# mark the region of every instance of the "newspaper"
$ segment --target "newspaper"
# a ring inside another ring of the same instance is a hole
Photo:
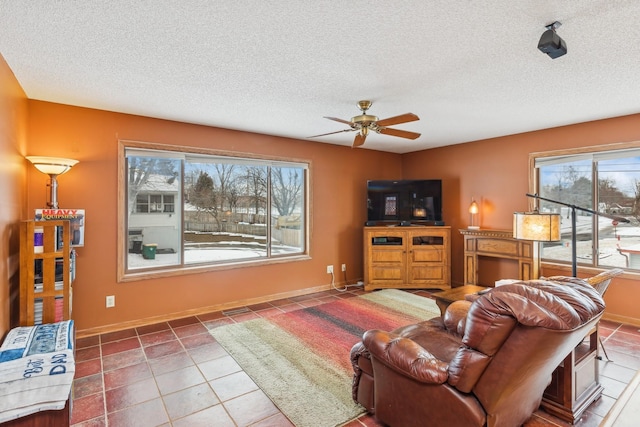
[[[55,409],[63,409],[69,398],[75,372],[75,363],[73,349],[73,320],[63,322],[11,329],[0,349],[0,423],[41,411]]]

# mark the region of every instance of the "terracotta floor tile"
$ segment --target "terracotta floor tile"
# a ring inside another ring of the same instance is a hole
[[[236,322],[241,322],[245,321],[259,318],[259,317],[256,313],[252,312],[246,312],[248,313],[243,313],[231,316],[230,317]]]
[[[119,353],[134,349],[140,347],[140,342],[137,336],[130,338],[124,339],[119,341],[109,342],[105,344],[102,344],[102,355],[106,356],[117,353]]]
[[[295,427],[282,413],[278,413],[267,418],[250,425],[252,427]],[[363,425],[359,424],[359,427]]]
[[[215,420],[215,427],[236,427],[236,425],[227,413],[222,405],[219,404],[203,410],[173,421],[173,427],[212,427],[212,420]]]
[[[158,426],[169,422],[168,416],[165,410],[162,400],[158,398],[137,405],[126,408],[123,410],[107,414],[108,418],[109,426],[126,427]]]
[[[173,328],[174,333],[180,338],[198,334],[202,333],[207,331],[207,329],[202,323],[198,322],[190,325],[179,327]]]
[[[616,351],[626,353],[632,355],[640,355],[640,344],[636,343],[634,339],[630,339],[631,334],[617,333],[607,339],[604,343],[605,347],[608,353],[610,348]]]
[[[75,374],[74,378],[81,378],[87,376],[93,375],[101,372],[103,367],[102,366],[102,359],[92,359],[92,360],[81,362],[76,362],[75,367]]]
[[[179,339],[185,348],[189,349],[216,343],[216,341],[211,334],[207,331],[207,332],[189,336]]]
[[[220,403],[218,399],[207,383],[204,383],[191,387],[163,396],[164,404],[171,420],[178,419],[216,405]]]
[[[304,307],[306,306],[298,303],[294,303],[296,304],[293,304],[281,306],[277,307],[281,310],[285,312],[290,312],[302,309],[306,308]]]
[[[228,355],[226,351],[219,343],[215,342],[215,343],[197,347],[193,348],[187,350],[188,354],[191,356],[195,363],[200,363],[211,360],[216,359]]]
[[[136,364],[142,362],[146,360],[145,355],[141,347],[135,349],[106,356],[103,355],[102,362],[103,360],[103,368],[105,372],[109,371],[113,369],[121,368],[125,366]]]
[[[167,329],[162,331],[154,332],[143,335],[142,334],[139,338],[143,347],[154,345],[178,339],[172,329]]]
[[[206,321],[214,320],[226,317],[221,311],[215,311],[217,312],[212,312],[198,315],[197,318],[203,323]]]
[[[628,325],[624,324],[620,326],[620,331],[627,333],[638,335],[640,335],[640,327],[639,327],[635,325]]]
[[[98,373],[96,374],[79,378],[75,378],[73,382],[73,390],[74,398],[79,398],[87,396],[98,393],[102,393],[104,389],[103,382],[102,373]]]
[[[197,366],[189,366],[177,370],[160,375],[155,377],[158,388],[162,396],[184,389],[194,386],[205,382],[205,378]]]
[[[97,393],[95,394],[73,399],[71,422],[73,424],[103,416],[104,416],[104,401],[102,393]]]
[[[196,323],[200,323],[200,322],[196,316],[191,316],[189,317],[188,317],[172,320],[168,322],[169,324],[172,328],[176,328]]]
[[[153,378],[149,378],[141,381],[117,388],[105,391],[107,413],[114,412],[160,397],[160,394]]]
[[[606,377],[610,378],[627,383],[629,383],[633,377],[636,373],[636,370],[628,368],[614,362],[608,362],[604,361],[599,364],[600,375]]]
[[[277,315],[283,314],[284,310],[281,309],[276,307],[272,307],[272,308],[260,310],[255,312],[257,314],[261,317],[266,318]]]
[[[223,403],[231,417],[238,425],[246,426],[267,418],[280,412],[271,401],[260,389],[253,392],[243,395]],[[251,408],[251,410],[246,409]]]
[[[212,388],[217,395],[223,402],[258,389],[258,387],[255,383],[243,370],[223,377],[212,380],[209,382]]]
[[[136,328],[138,335],[143,335],[151,333],[158,332],[165,330],[169,330],[170,328],[169,324],[166,322],[162,322],[154,324],[143,326]]]
[[[294,303],[295,303],[295,301],[291,299],[285,298],[287,299],[282,299],[274,301],[271,301],[270,304],[276,307],[278,307],[284,305],[288,305]]]
[[[136,337],[137,334],[135,329],[125,329],[127,330],[118,331],[104,334],[100,335],[101,343],[104,344],[109,342],[118,341],[129,338]]]
[[[89,360],[99,358],[101,357],[101,350],[100,346],[95,346],[91,347],[87,347],[75,350],[75,358],[76,362]]]
[[[157,376],[189,366],[194,365],[192,358],[188,355],[186,351],[181,351],[181,352],[149,360],[149,365],[155,376]]]
[[[178,340],[170,341],[156,345],[145,347],[144,351],[148,359],[152,359],[180,352],[184,350],[182,346]]]
[[[86,337],[76,339],[75,346],[76,350],[81,349],[87,347],[91,347],[100,345],[100,338],[99,334],[94,336]]]
[[[242,370],[235,360],[230,356],[223,356],[223,357],[197,364],[199,369],[200,369],[207,381],[214,380],[233,373],[239,372]]]
[[[602,395],[599,399],[594,402],[589,406],[588,410],[593,413],[602,417],[606,416],[608,412],[616,401],[616,400],[606,395]]]
[[[268,302],[263,302],[265,303],[260,303],[247,306],[248,309],[252,311],[257,311],[274,308],[272,304]]]
[[[73,424],[73,427],[105,427],[107,426],[106,422],[106,418],[103,416],[101,416],[96,418],[89,420],[84,421],[79,423]]]
[[[131,365],[118,369],[114,369],[104,373],[104,377],[105,389],[108,390],[131,384],[151,377],[152,373],[147,362],[142,362],[137,364]]]
[[[203,323],[207,329],[213,329],[220,326],[223,326],[231,324],[236,323],[234,320],[227,317],[217,319],[213,320],[208,320]]]
[[[312,299],[314,300],[303,301],[299,303],[305,308],[307,308],[319,305],[324,304],[324,301],[317,299]]]
[[[635,355],[624,352],[619,352],[616,347],[611,347],[607,346],[607,351],[611,360],[615,363],[628,368],[636,370],[640,370],[640,354]]]

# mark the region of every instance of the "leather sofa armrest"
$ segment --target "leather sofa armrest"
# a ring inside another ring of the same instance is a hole
[[[424,383],[435,384],[442,384],[448,380],[448,364],[438,359],[425,349],[412,340],[392,333],[378,330],[368,330],[363,337],[363,342],[372,356],[388,367],[403,375]]]
[[[472,303],[472,301],[455,301],[448,306],[443,317],[443,322],[448,331],[455,333],[460,336],[464,336],[467,314]]]

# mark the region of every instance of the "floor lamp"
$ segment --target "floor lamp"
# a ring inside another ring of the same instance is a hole
[[[597,216],[601,216],[615,220],[619,222],[629,223],[630,221],[626,218],[599,212],[586,208],[579,207],[574,205],[542,197],[536,194],[531,194],[527,193],[525,196],[565,206],[571,209],[572,251],[572,276],[577,278],[577,252],[576,247],[577,237],[576,210],[578,210],[592,214]],[[520,213],[514,213],[514,236],[516,239],[516,226],[517,226],[515,217]],[[554,240],[560,240],[560,228],[558,222],[557,238]],[[540,213],[536,211],[530,214],[539,215],[551,215]],[[521,231],[522,235],[526,233],[526,231]],[[541,240],[544,241],[554,241],[552,240]],[[539,240],[531,238],[530,240]],[[559,214],[554,214],[558,216],[559,221]]]

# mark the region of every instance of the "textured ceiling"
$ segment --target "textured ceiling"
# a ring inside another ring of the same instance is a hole
[[[421,120],[393,127],[423,134],[416,141],[373,133],[362,148],[401,153],[640,112],[640,0],[407,0],[401,1],[199,0],[86,0],[82,1],[0,0],[0,51],[29,98],[54,102],[306,140],[308,136],[345,129],[346,125],[322,118],[327,115],[347,119],[358,114],[357,101],[365,98],[374,101],[369,113],[384,118],[412,111]],[[557,31],[568,45],[568,54],[554,60],[537,50],[537,43],[546,25],[558,19],[563,25]],[[351,146],[355,132],[344,132],[311,141]]]

